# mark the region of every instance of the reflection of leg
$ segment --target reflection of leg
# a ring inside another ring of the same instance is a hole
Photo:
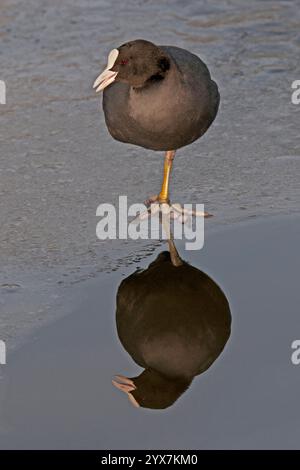
[[[168,238],[168,243],[170,254],[172,264],[176,267],[180,266],[184,263],[183,262],[179,255],[174,242],[173,237],[169,239]]]
[[[173,265],[173,266],[177,267],[183,264],[183,263],[179,255],[175,245],[173,235],[170,226],[170,206],[167,204],[162,204],[162,209],[161,222],[167,238],[169,249],[171,261]]]

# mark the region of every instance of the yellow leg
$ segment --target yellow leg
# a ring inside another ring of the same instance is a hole
[[[159,202],[169,202],[169,183],[170,175],[173,163],[173,160],[175,155],[175,151],[171,150],[166,152],[164,164],[164,174],[163,181],[160,194],[159,195]]]

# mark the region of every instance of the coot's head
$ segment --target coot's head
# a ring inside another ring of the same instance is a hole
[[[134,406],[155,409],[165,409],[174,404],[174,403],[187,389],[193,379],[176,378],[172,379],[168,378],[157,372],[150,369],[146,369],[137,377],[131,379],[123,376],[118,375],[112,382],[119,389],[127,394],[129,399]]]
[[[162,49],[150,42],[139,39],[124,44],[118,48],[113,50],[109,53],[107,66],[95,81],[94,86],[97,92],[102,90],[115,81],[124,82],[135,88],[143,87],[148,83],[162,80],[167,73],[170,67],[170,59]]]

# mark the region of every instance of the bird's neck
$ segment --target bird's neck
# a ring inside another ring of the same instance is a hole
[[[162,86],[170,81],[174,80],[178,75],[178,70],[177,66],[174,61],[170,57],[169,62],[170,67],[166,70],[162,70],[151,75],[142,83],[138,86],[130,86],[130,93],[137,95],[150,92],[159,90]]]
[[[143,389],[153,393],[160,393],[167,392],[171,396],[173,395],[177,397],[181,395],[189,386],[194,378],[187,378],[183,375],[179,377],[169,377],[153,369],[149,368],[144,370],[139,376],[133,379],[134,383],[137,388],[137,393],[141,389]]]

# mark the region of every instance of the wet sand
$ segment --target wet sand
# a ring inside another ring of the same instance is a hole
[[[300,367],[291,363],[291,342],[300,338],[299,305],[299,260],[300,217],[286,216],[234,226],[207,236],[204,249],[198,252],[184,252],[182,244],[177,245],[182,257],[210,275],[222,288],[229,299],[233,321],[232,335],[224,352],[213,366],[204,374],[195,379],[191,387],[174,406],[164,411],[151,411],[132,407],[125,395],[112,387],[111,378],[116,373],[133,376],[140,370],[122,348],[118,340],[115,325],[115,297],[118,286],[123,278],[133,271],[133,267],[78,284],[76,288],[69,291],[68,303],[71,314],[36,332],[22,348],[7,357],[8,364],[0,370],[5,372],[1,382],[0,445],[2,449],[28,448],[83,449],[91,448],[104,449],[179,449],[299,448],[299,387]],[[141,260],[139,266],[147,266],[150,258]]]

